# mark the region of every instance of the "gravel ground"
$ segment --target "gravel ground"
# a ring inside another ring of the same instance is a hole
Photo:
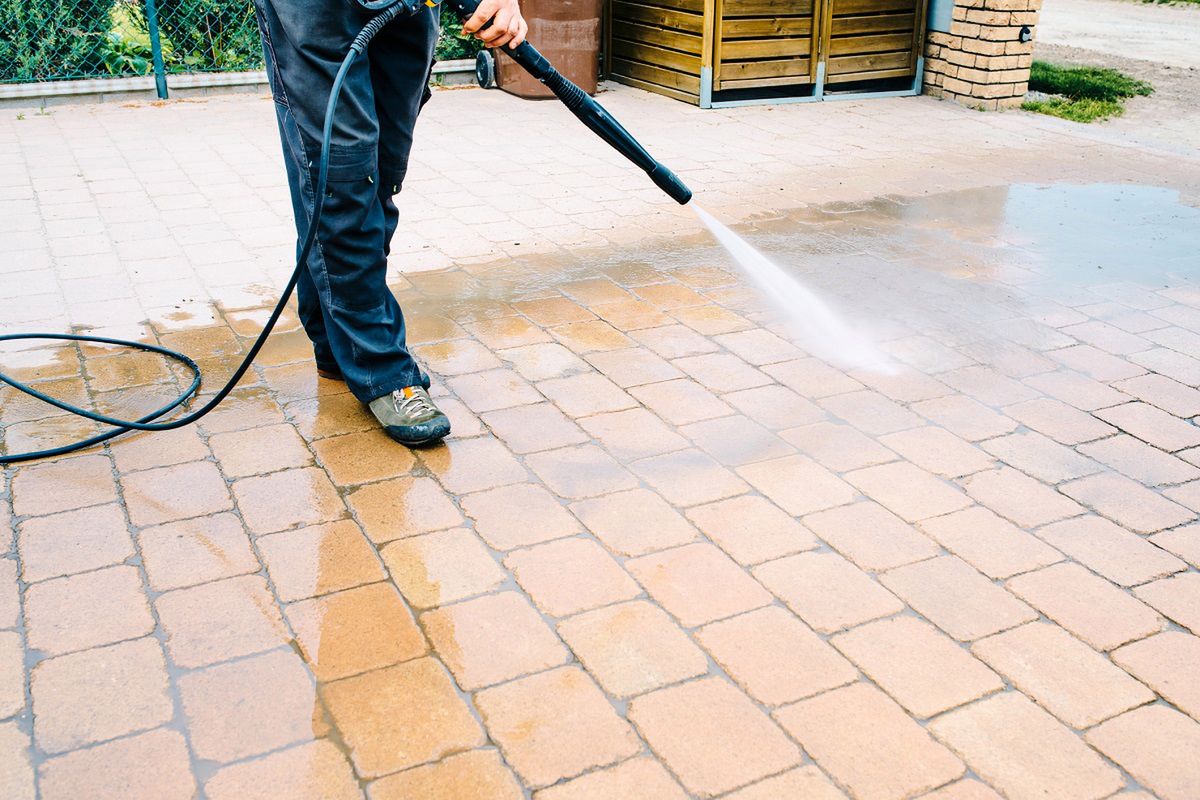
[[[1110,67],[1151,83],[1156,91],[1151,97],[1135,97],[1127,102],[1124,116],[1095,124],[1124,134],[1190,149],[1200,149],[1200,6],[1159,5],[1121,0],[1049,0],[1044,9],[1037,33],[1036,58],[1057,63]]]

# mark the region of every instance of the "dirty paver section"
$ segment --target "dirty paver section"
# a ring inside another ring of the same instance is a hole
[[[412,452],[389,443],[340,383],[316,378],[309,347],[291,314],[227,404],[190,429],[121,438],[89,453],[4,470],[0,506],[6,554],[0,561],[0,796],[15,798],[623,798],[1012,798],[1197,797],[1200,784],[1200,313],[1198,160],[1020,114],[984,115],[921,99],[704,113],[624,88],[605,100],[697,188],[699,200],[835,305],[896,363],[886,376],[818,361],[692,221],[549,109],[479,92],[442,93],[432,105],[410,179],[392,284],[410,316],[411,341],[455,427],[445,446]],[[84,107],[2,124],[3,332],[80,326],[160,342],[197,358],[210,392],[237,363],[288,268],[292,236],[267,99],[229,98],[152,108]],[[86,348],[5,349],[0,368],[51,393],[127,417],[163,403],[184,377],[151,357]],[[0,426],[9,452],[74,439],[89,428],[0,388]],[[527,140],[537,132],[537,148],[513,147],[505,179],[478,180],[472,142]]]

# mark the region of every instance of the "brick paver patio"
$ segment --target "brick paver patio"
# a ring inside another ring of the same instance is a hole
[[[12,533],[0,569],[0,796],[7,798],[522,798],[1071,798],[1200,797],[1200,292],[1194,238],[1200,158],[1026,114],[981,114],[920,98],[707,112],[624,88],[604,100],[715,211],[850,310],[902,367],[896,375],[841,370],[807,354],[692,220],[554,107],[476,91],[440,92],[427,113],[404,200],[393,284],[411,318],[412,342],[455,426],[446,446],[414,453],[389,443],[341,384],[316,378],[307,342],[290,316],[228,403],[196,427],[124,438],[87,454],[3,471],[0,524]],[[165,105],[78,107],[0,120],[0,331],[90,329],[162,342],[198,358],[211,391],[236,362],[289,269],[292,236],[269,100],[237,96]],[[2,368],[53,393],[129,417],[173,394],[179,377],[154,358],[74,348],[7,349]],[[0,388],[0,428],[10,452],[64,440],[90,428]],[[1093,185],[1045,206],[1017,184]],[[1174,205],[1147,206],[1115,185],[1156,186]],[[1037,221],[1064,221],[1043,238],[1028,234]]]

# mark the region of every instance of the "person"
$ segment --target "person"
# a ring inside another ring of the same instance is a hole
[[[384,28],[348,71],[333,128],[326,195],[316,243],[297,284],[298,315],[313,346],[318,376],[344,381],[355,397],[366,405],[393,439],[410,446],[428,445],[447,436],[451,423],[429,396],[430,380],[407,350],[403,310],[386,285],[388,246],[400,220],[394,197],[403,186],[417,116],[430,95],[428,85],[439,28],[437,8],[427,8],[412,17],[400,17]],[[326,105],[336,73],[354,37],[373,14],[353,0],[254,0],[274,103],[297,230],[302,237],[310,219]],[[491,47],[518,46],[528,31],[517,0],[484,0],[462,29]]]

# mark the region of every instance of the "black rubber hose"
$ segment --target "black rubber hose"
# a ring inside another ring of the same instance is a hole
[[[526,41],[515,48],[499,48],[533,76],[546,85],[581,122],[628,159],[646,172],[653,182],[677,203],[686,204],[692,199],[692,192],[673,172],[652,157],[645,149],[606,109],[558,71],[533,45]],[[443,0],[465,21],[474,14],[479,5],[479,0]]]
[[[105,441],[130,430],[161,431],[183,427],[204,417],[223,401],[246,373],[285,309],[316,240],[323,208],[329,165],[329,155],[336,110],[347,73],[356,59],[365,49],[371,38],[405,9],[398,3],[372,19],[354,40],[334,79],[326,109],[313,211],[291,276],[263,329],[237,369],[222,388],[202,407],[182,417],[166,422],[153,422],[194,397],[202,383],[199,366],[186,355],[167,348],[135,341],[77,334],[31,333],[0,335],[0,341],[37,340],[64,340],[112,345],[156,353],[178,361],[191,370],[193,377],[190,386],[173,401],[135,420],[121,420],[70,404],[45,394],[0,371],[0,381],[44,402],[81,417],[111,426],[111,430],[90,438],[55,448],[0,456],[0,464],[16,463],[75,452]]]

